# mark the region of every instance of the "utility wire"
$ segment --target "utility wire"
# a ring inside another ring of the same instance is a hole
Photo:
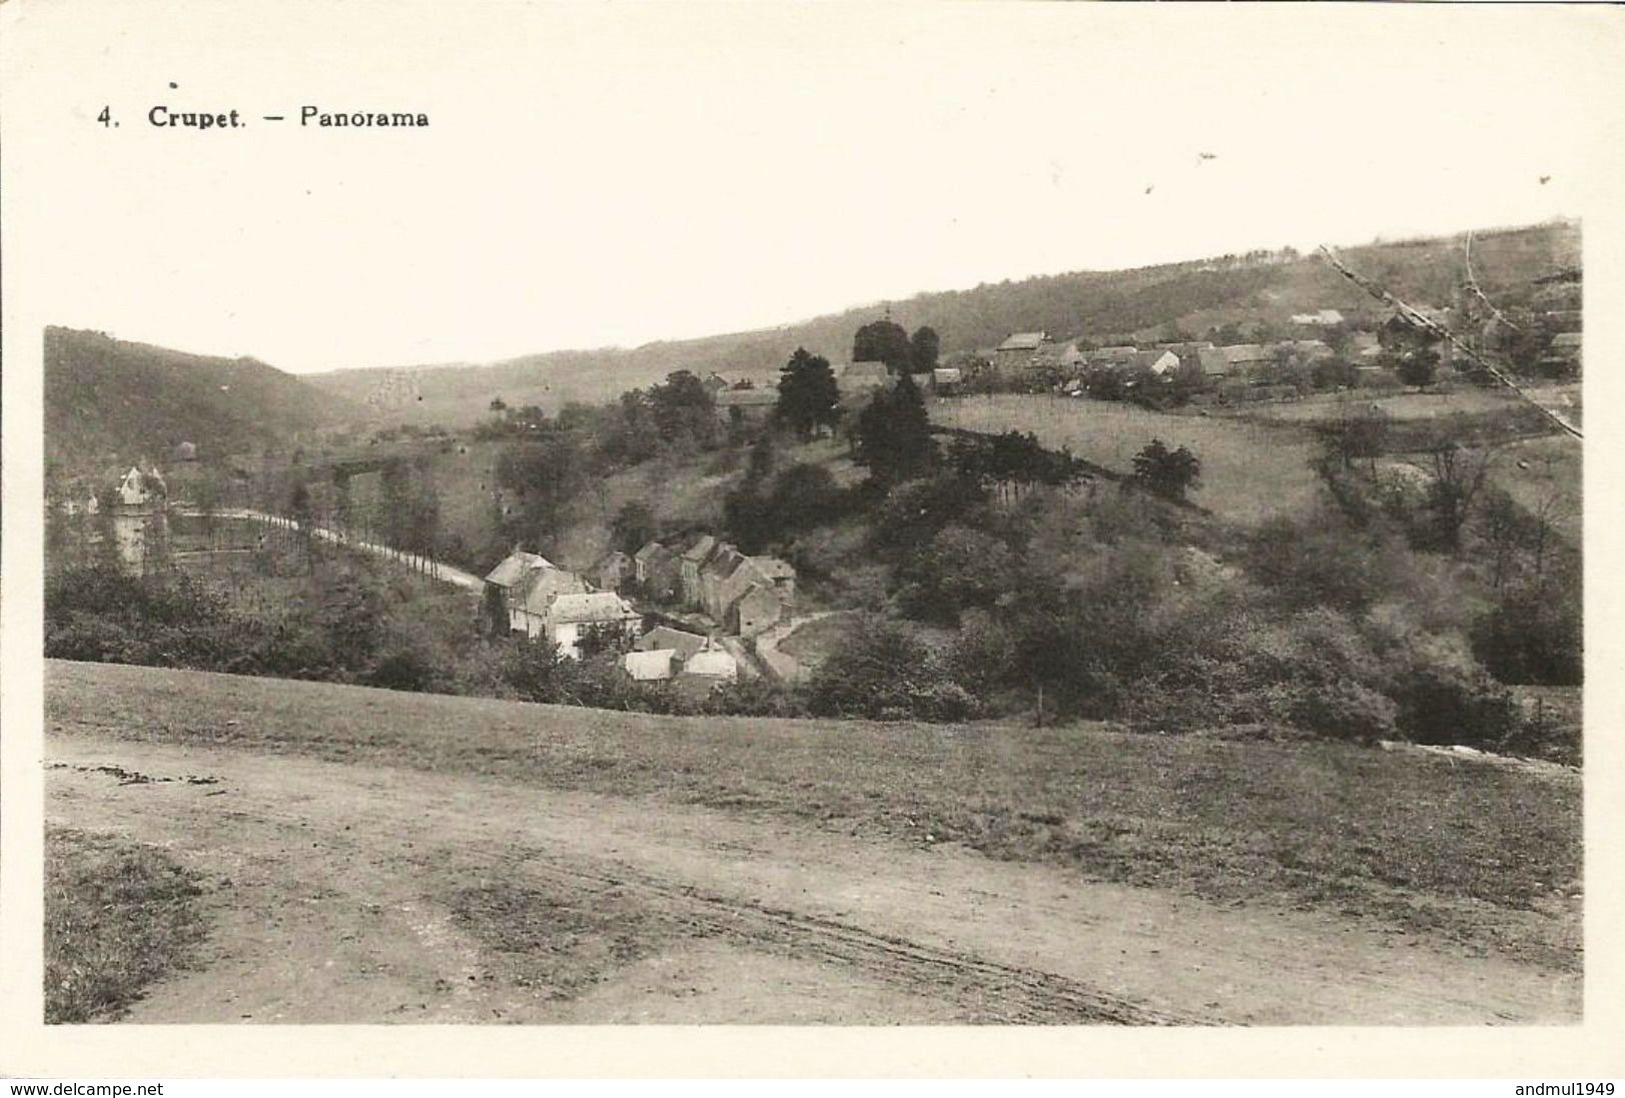
[[[1465,344],[1447,328],[1398,298],[1390,292],[1349,269],[1328,246],[1320,245],[1319,250],[1337,271],[1376,298],[1395,308],[1407,323],[1428,331],[1445,340],[1490,375],[1539,411],[1566,433],[1577,439],[1584,440],[1581,430],[1556,411],[1541,404],[1506,373],[1488,362]]]

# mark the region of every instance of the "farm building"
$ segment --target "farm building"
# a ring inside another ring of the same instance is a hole
[[[963,380],[962,371],[956,367],[937,367],[932,372],[933,389],[940,394],[946,394],[957,390],[961,385]]]
[[[624,599],[612,592],[560,594],[552,599],[545,614],[543,635],[567,658],[580,658],[582,640],[596,630],[610,635],[616,644],[635,640],[641,625],[641,617]]]

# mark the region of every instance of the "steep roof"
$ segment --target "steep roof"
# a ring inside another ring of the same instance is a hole
[[[1000,344],[996,349],[1002,351],[1037,350],[1047,341],[1047,333],[1043,331],[1021,332],[1013,333]]]
[[[537,554],[516,550],[502,561],[485,577],[485,581],[499,587],[508,588],[513,586],[530,570],[536,568],[553,568],[552,563]]]
[[[652,651],[662,649],[675,651],[678,659],[685,660],[706,647],[709,642],[706,637],[667,626],[658,626],[638,639],[633,646],[637,651]]]
[[[1146,368],[1160,374],[1174,368],[1178,365],[1178,355],[1168,350],[1153,349],[1140,352],[1134,358],[1133,365],[1138,368]]]
[[[732,545],[724,543],[704,566],[704,571],[721,579],[730,579],[738,569],[747,563],[747,558]]]
[[[626,620],[639,616],[623,598],[611,592],[594,592],[590,593],[560,594],[552,602],[548,610],[548,617],[554,624],[602,622]]]
[[[961,381],[962,373],[958,367],[938,367],[933,369],[932,374],[934,382],[938,384],[953,384]]]
[[[778,558],[769,556],[754,556],[749,558],[750,562],[758,573],[770,580],[787,578],[794,579],[797,574],[795,568],[788,562]]]
[[[574,573],[551,567],[530,569],[513,589],[524,609],[537,614],[547,613],[552,603],[559,597],[586,593],[589,589],[587,583]]]
[[[724,650],[717,648],[699,652],[686,661],[683,670],[684,674],[720,678],[734,678],[737,674],[737,662],[733,656]]]
[[[649,563],[663,556],[668,557],[672,555],[670,551],[658,541],[652,540],[637,551],[635,558],[638,562]]]
[[[703,562],[717,548],[717,540],[709,534],[702,534],[691,545],[680,554],[681,558],[685,561],[698,564]]]

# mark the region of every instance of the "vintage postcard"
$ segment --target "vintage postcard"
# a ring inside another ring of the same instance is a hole
[[[1616,488],[1607,473],[1618,388],[1623,13],[1609,6],[372,3],[8,3],[1,5],[4,280],[4,1013],[11,1075],[576,1074],[1618,1075],[1619,979]]]

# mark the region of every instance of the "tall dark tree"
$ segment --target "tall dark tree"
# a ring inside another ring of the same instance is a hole
[[[891,373],[905,373],[909,371],[913,357],[913,348],[906,330],[889,319],[874,321],[859,328],[854,339],[852,358],[854,362],[878,361],[885,363]]]
[[[662,439],[675,446],[693,445],[704,448],[715,442],[718,431],[713,398],[700,378],[687,369],[669,373],[665,381],[648,389],[648,401],[656,427]]]
[[[1198,486],[1200,477],[1200,460],[1183,445],[1172,451],[1159,439],[1154,440],[1135,455],[1133,480],[1156,494],[1170,499],[1183,500],[1187,491]]]
[[[913,478],[927,472],[937,456],[936,444],[930,433],[929,419],[919,389],[905,372],[891,389],[878,392],[859,416],[857,426],[855,460],[869,469],[872,477],[884,486]]]
[[[634,554],[656,536],[655,517],[646,503],[634,499],[622,505],[610,523],[611,540],[614,548],[629,555]]]
[[[839,416],[839,390],[830,365],[826,358],[809,354],[804,348],[798,348],[781,371],[777,412],[780,419],[804,438],[810,437],[821,427],[834,428]]]
[[[937,365],[940,349],[940,339],[938,333],[930,326],[923,326],[915,330],[911,338],[912,368],[915,372],[925,372],[934,369]]]

